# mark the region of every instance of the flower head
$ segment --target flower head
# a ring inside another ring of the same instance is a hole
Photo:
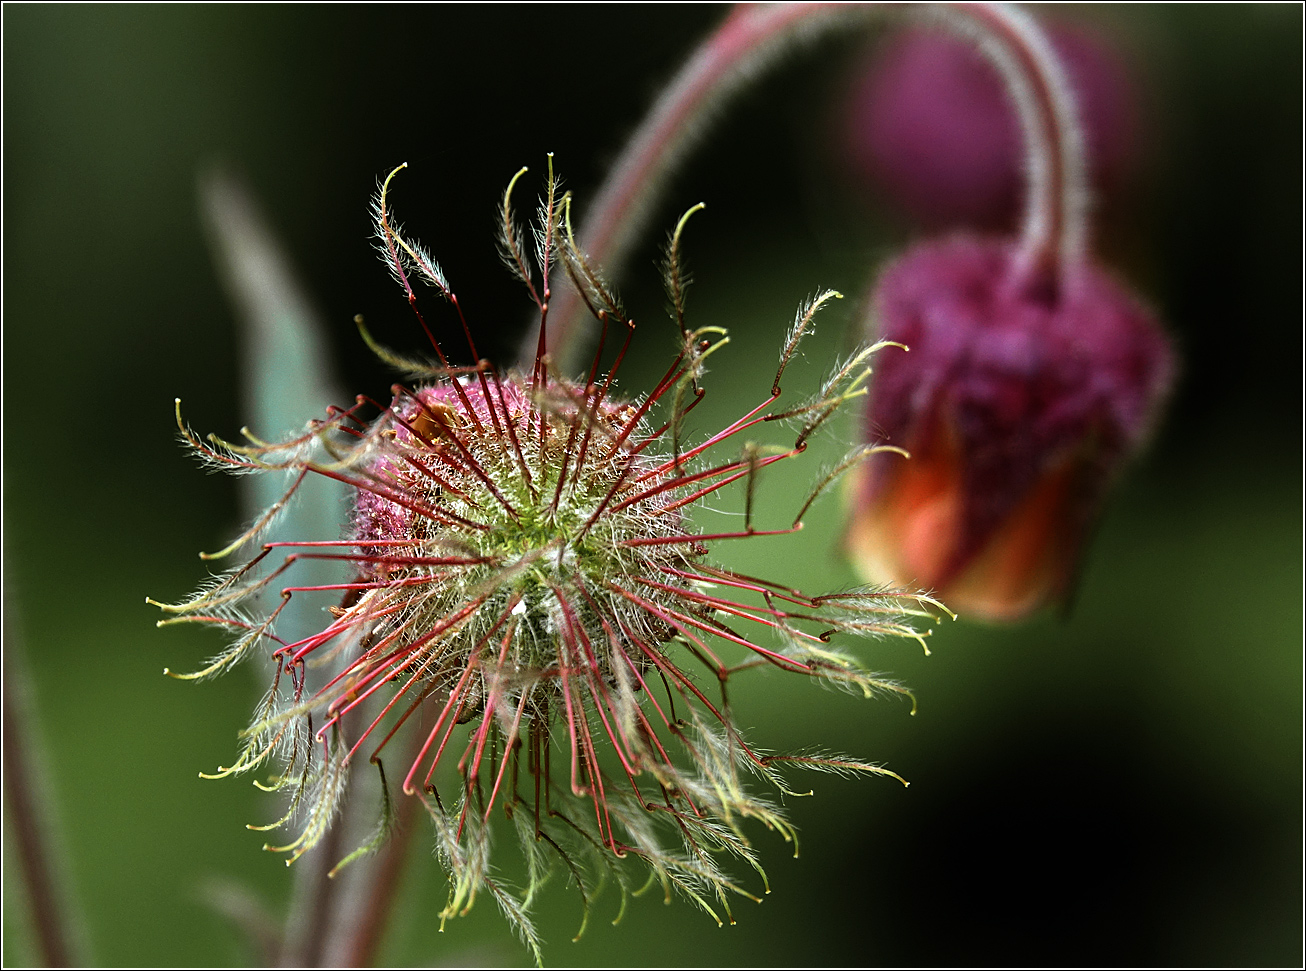
[[[1123,462],[1144,442],[1169,387],[1174,366],[1169,342],[1152,317],[1125,288],[1085,258],[1061,269],[1055,294],[1017,266],[1020,250],[1016,241],[958,237],[918,245],[885,270],[875,290],[874,310],[881,336],[911,347],[880,362],[868,406],[868,433],[910,450],[910,463],[879,455],[858,470],[848,547],[863,574],[880,582],[909,582],[932,587],[957,610],[994,619],[1013,619],[1067,593],[1087,533],[1107,489]]]
[[[886,200],[927,224],[1001,227],[1010,223],[1018,211],[1023,177],[1019,124],[997,71],[973,42],[937,29],[914,28],[902,31],[883,46],[854,83],[844,115],[847,158],[857,175],[879,186]],[[1082,24],[1060,21],[1046,25],[1048,40],[1061,61],[1078,105],[1093,182],[1102,189],[1123,184],[1138,161],[1138,98],[1127,62],[1106,37]]]
[[[435,363],[407,360],[364,337],[383,358],[418,381],[394,386],[387,405],[361,397],[285,443],[202,441],[178,419],[184,438],[206,461],[238,472],[282,470],[290,477],[286,495],[240,539],[252,543],[308,474],[333,477],[354,489],[352,523],[345,537],[264,544],[253,559],[169,610],[176,620],[215,624],[236,634],[232,646],[197,676],[216,673],[266,644],[276,662],[274,683],[245,734],[245,749],[223,776],[279,761],[273,785],[290,790],[300,836],[282,848],[294,859],[315,845],[329,826],[354,762],[398,759],[402,793],[426,804],[452,887],[442,918],[464,912],[480,892],[490,892],[534,947],[529,905],[553,865],[567,867],[585,900],[596,884],[588,863],[630,885],[623,859],[640,858],[669,891],[675,887],[715,915],[733,893],[752,896],[725,865],[731,857],[761,871],[741,821],[753,817],[789,838],[792,831],[775,805],[746,791],[743,778],[753,774],[788,792],[777,770],[789,763],[840,772],[893,773],[870,763],[821,754],[768,755],[747,744],[732,721],[726,684],[740,670],[768,665],[872,694],[904,689],[869,673],[835,644],[837,638],[891,635],[921,638],[913,623],[940,606],[926,596],[867,589],[817,596],[712,564],[713,543],[795,532],[811,500],[877,449],[860,447],[822,476],[792,521],[753,507],[754,483],[764,467],[801,456],[811,435],[865,388],[873,346],[837,366],[812,398],[781,406],[783,373],[821,306],[838,295],[829,290],[800,308],[773,382],[735,422],[697,443],[683,439],[684,418],[702,398],[705,361],[727,343],[722,330],[686,326],[680,244],[689,211],[676,228],[667,253],[667,284],[681,339],[681,349],[650,394],[632,402],[616,396],[613,385],[634,327],[571,237],[569,194],[559,195],[551,174],[540,208],[533,269],[511,210],[517,173],[503,199],[502,250],[508,266],[528,289],[541,313],[539,349],[528,372],[500,371],[486,362],[453,368],[434,339]],[[610,371],[600,375],[598,355],[584,382],[554,374],[543,342],[552,274],[560,265],[600,324],[623,340]],[[282,603],[305,594],[333,597],[330,623],[302,640],[284,641],[274,632],[280,606],[259,618],[242,609],[299,557],[343,560],[354,574],[346,584],[282,590]],[[462,315],[439,266],[393,222],[387,196],[391,172],[375,207],[380,250],[415,307],[414,276],[433,286]],[[708,535],[694,526],[695,507],[732,482],[743,482],[745,498],[741,529]],[[527,860],[528,886],[514,893],[492,869],[489,850],[494,826],[513,828]],[[743,439],[782,422],[797,429],[791,446],[759,446]]]

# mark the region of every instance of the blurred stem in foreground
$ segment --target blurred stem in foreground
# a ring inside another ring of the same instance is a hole
[[[34,724],[30,682],[22,647],[15,633],[13,615],[6,602],[3,625],[3,781],[6,817],[18,855],[37,952],[42,966],[67,967],[86,963],[74,954],[85,949],[78,946],[73,914],[61,876],[51,833],[55,820],[48,790],[33,754],[41,751]]]

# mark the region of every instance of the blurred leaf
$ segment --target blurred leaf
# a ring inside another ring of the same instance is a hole
[[[299,432],[310,418],[322,416],[330,403],[340,400],[320,321],[295,277],[289,261],[246,188],[232,175],[216,167],[201,176],[199,188],[201,207],[218,271],[241,320],[242,413],[249,418],[251,430],[266,440]],[[323,476],[310,476],[266,535],[264,541],[336,539],[341,535],[347,517],[346,486]],[[323,625],[313,617],[322,605],[301,597],[287,605],[277,625],[280,636],[289,640],[307,635]],[[252,518],[279,499],[290,481],[267,474],[244,477],[246,515]],[[340,582],[346,572],[342,564],[320,561],[300,561],[286,575],[286,586]]]

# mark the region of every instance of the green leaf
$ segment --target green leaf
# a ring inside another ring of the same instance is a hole
[[[291,263],[247,189],[233,176],[218,168],[201,175],[199,190],[201,209],[219,275],[237,312],[240,328],[241,407],[252,433],[266,440],[300,433],[309,419],[323,417],[328,404],[342,402],[319,318],[295,276]],[[324,476],[310,476],[262,540],[327,540],[341,537],[348,510],[346,486]],[[297,639],[324,627],[322,596],[296,594],[278,618],[277,633],[285,640]],[[245,476],[242,481],[247,519],[253,519],[282,495],[288,483],[276,474]],[[284,586],[318,585],[346,580],[347,569],[340,562],[300,561],[287,572]],[[277,597],[276,589],[264,596]]]

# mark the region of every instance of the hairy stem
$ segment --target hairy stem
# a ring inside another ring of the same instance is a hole
[[[996,68],[1017,111],[1024,142],[1025,168],[1028,180],[1018,259],[1015,266],[1016,285],[1056,288],[1056,278],[1065,262],[1082,257],[1087,245],[1087,169],[1082,133],[1078,124],[1075,101],[1059,61],[1043,30],[1022,10],[1005,4],[960,3],[940,5],[947,21],[972,38]]]
[[[329,827],[318,845],[296,862],[297,872],[278,965],[284,967],[312,967],[331,966],[328,943],[338,922],[343,903],[347,903],[348,881],[331,878],[330,873],[346,852],[345,834],[355,834],[366,829],[369,809],[364,799],[359,798],[362,785],[357,767],[350,766],[338,816]],[[356,729],[361,713],[356,711],[341,721],[341,731],[348,732]],[[336,662],[322,677],[329,681],[340,662]]]
[[[305,855],[298,865],[290,915],[287,924],[282,952],[277,964],[282,967],[320,967],[339,885],[327,876],[342,854],[342,836],[346,819],[338,819],[328,830],[317,847]],[[355,781],[352,777],[349,784],[353,790]]]
[[[344,944],[343,952],[332,962],[345,967],[366,967],[373,964],[379,946],[389,923],[390,912],[407,863],[412,833],[416,828],[422,805],[418,798],[401,796],[395,833],[372,864],[371,881],[354,932]]]
[[[423,807],[420,799],[400,792],[394,829],[388,841],[376,856],[359,861],[351,865],[365,868],[351,894],[354,914],[350,915],[351,923],[344,933],[337,935],[325,952],[326,964],[347,967],[367,967],[373,963],[389,922],[390,912],[408,860],[412,834],[417,829]],[[425,738],[419,731],[411,735],[408,757],[409,761],[416,758]]]
[[[666,180],[714,114],[730,97],[779,61],[792,44],[843,26],[860,26],[885,9],[900,8],[906,4],[869,2],[856,4],[808,3],[736,6],[715,33],[697,49],[661,95],[630,140],[602,186],[580,235],[582,250],[611,273],[616,274],[638,238]],[[1054,276],[1066,259],[1080,255],[1085,247],[1087,197],[1086,170],[1073,99],[1052,48],[1033,20],[1009,4],[939,3],[926,9],[942,22],[979,43],[980,49],[995,65],[1017,109],[1024,140],[1029,184],[1018,266],[1021,279]],[[573,371],[586,336],[586,316],[576,293],[563,289],[552,297],[547,345],[564,372]],[[532,360],[537,350],[534,330],[520,352],[522,361]]]

